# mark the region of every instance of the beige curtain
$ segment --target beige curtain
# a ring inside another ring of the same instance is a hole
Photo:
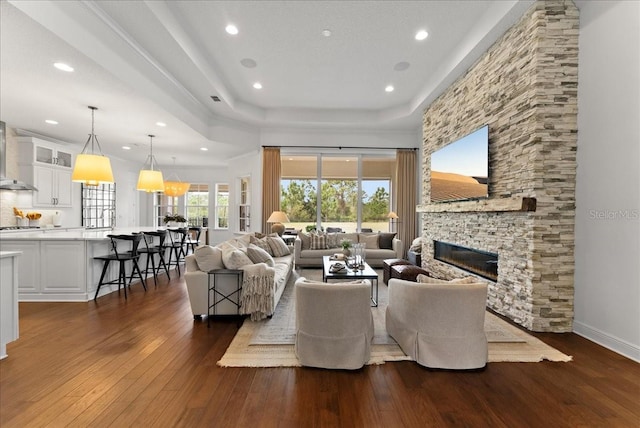
[[[398,149],[396,159],[396,206],[398,218],[398,238],[402,240],[404,247],[404,258],[412,241],[417,237],[416,224],[417,187],[416,182],[417,178],[416,174],[417,166],[417,154],[415,150],[410,150]]]
[[[280,191],[281,169],[280,148],[263,148],[262,156],[263,160],[262,171],[263,175],[262,180],[262,233],[269,233],[271,229],[266,221],[274,211],[280,211]]]

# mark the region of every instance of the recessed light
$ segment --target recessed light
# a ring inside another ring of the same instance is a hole
[[[260,82],[256,82],[253,84],[253,88],[256,89],[262,89],[263,86],[262,85]]]
[[[53,64],[55,68],[56,68],[62,71],[69,72],[73,72],[74,70],[75,69],[67,64],[59,62],[57,62]]]
[[[241,65],[242,65],[247,68],[255,68],[257,65],[256,61],[250,58],[245,58],[240,61]]]
[[[330,37],[332,34],[331,30],[327,29],[323,29],[325,30],[322,30],[321,34],[325,37]]]
[[[230,24],[226,26],[225,31],[229,34],[233,35],[237,35],[239,31],[238,32],[238,28],[235,25],[231,24]]]
[[[58,123],[58,122],[54,120],[48,119],[44,121],[48,124],[55,125],[59,124]]]
[[[392,92],[394,91],[394,87],[391,85],[389,85],[385,87],[385,91],[388,92]]]
[[[208,151],[208,148],[204,147],[201,147],[200,150],[203,151]]]
[[[406,62],[402,61],[404,62],[397,62],[399,63],[395,64],[394,69],[396,71],[404,71],[406,70],[410,67],[410,63]]]
[[[428,32],[424,30],[420,30],[416,33],[415,38],[416,40],[420,41],[425,40],[428,36]]]
[[[156,125],[162,127],[166,127],[167,125],[166,123],[162,122],[156,122]]]
[[[131,147],[129,146],[122,146],[122,149],[125,150],[131,150]]]

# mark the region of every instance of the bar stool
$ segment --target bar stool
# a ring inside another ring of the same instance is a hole
[[[127,285],[129,288],[136,271],[146,292],[146,286],[137,262],[140,255],[138,249],[140,243],[142,239],[142,234],[133,234],[131,235],[107,235],[110,239],[113,252],[107,255],[94,257],[94,259],[103,261],[104,264],[98,286],[94,298],[96,300],[102,285],[118,283],[118,292],[122,283],[124,291],[125,299],[127,299]],[[118,279],[110,281],[103,281],[111,261],[115,261],[119,262],[119,266]],[[131,261],[133,265],[128,285],[126,279],[126,262]],[[122,248],[125,244],[129,247],[126,250]],[[117,247],[120,243],[120,248]]]
[[[187,235],[187,228],[180,228],[178,229],[172,229],[168,231],[169,241],[165,249],[169,249],[169,258],[167,264],[170,270],[172,265],[175,265],[180,277],[180,268],[179,264],[183,261],[185,254],[185,243]]]
[[[194,253],[195,249],[200,245],[200,237],[202,232],[202,228],[193,226],[188,228],[188,234],[185,241],[186,247],[186,254]]]
[[[157,231],[149,231],[141,232],[143,236],[144,247],[139,249],[139,253],[148,255],[147,256],[145,269],[142,271],[143,275],[147,275],[149,271],[149,262],[151,262],[151,270],[153,277],[155,286],[157,287],[157,277],[160,270],[163,266],[168,278],[170,278],[169,270],[164,257],[166,247],[165,243],[167,235],[167,230],[159,230]],[[156,267],[155,261],[156,255],[160,257]],[[156,237],[159,240],[158,244],[153,243]]]

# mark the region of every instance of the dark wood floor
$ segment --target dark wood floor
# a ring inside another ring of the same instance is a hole
[[[162,280],[156,289],[152,281],[146,294],[139,285],[134,286],[127,301],[116,292],[89,303],[20,303],[20,339],[8,345],[9,357],[0,363],[0,427],[56,426],[91,427],[109,426],[306,427],[437,427],[441,426],[542,427],[640,427],[640,365],[573,334],[537,334],[542,340],[575,358],[571,363],[492,363],[482,372],[431,371],[411,362],[389,363],[352,372],[301,368],[221,368],[216,365],[238,329],[236,319],[216,320],[208,330],[206,322],[193,321],[183,279]]]

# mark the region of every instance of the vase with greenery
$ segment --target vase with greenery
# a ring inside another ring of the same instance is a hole
[[[346,239],[345,239],[340,242],[340,243],[344,255],[348,257],[351,253],[352,242],[350,240]]]

